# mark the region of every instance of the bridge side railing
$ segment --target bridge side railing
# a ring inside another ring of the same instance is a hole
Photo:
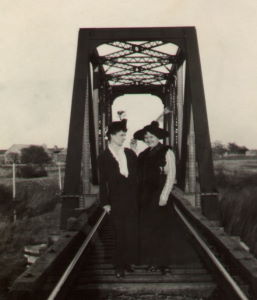
[[[22,300],[47,299],[55,286],[56,286],[64,273],[67,278],[72,279],[74,275],[73,271],[76,264],[79,266],[80,262],[75,263],[74,258],[77,256],[77,260],[80,260],[77,255],[83,244],[85,249],[91,238],[91,241],[97,228],[95,228],[97,222],[103,213],[96,202],[85,214],[85,211],[82,217],[87,219],[89,221],[77,228],[61,231],[58,241],[48,247],[45,251],[32,266],[26,270],[18,277],[10,288],[8,299],[13,300]],[[62,285],[60,286],[60,291],[63,292]],[[93,228],[91,224],[96,224]],[[69,267],[69,273],[67,270]],[[71,267],[72,260],[73,262]]]
[[[69,279],[69,278],[74,270],[78,262],[81,258],[92,238],[102,222],[106,214],[106,211],[103,211],[101,215],[96,223],[78,250],[76,254],[65,270],[61,277],[56,284],[47,298],[47,300],[52,300],[60,298],[59,294]]]
[[[225,289],[234,295],[234,299],[248,299],[244,291],[240,288],[238,283],[233,278],[238,277],[243,280],[245,284],[250,287],[251,292],[257,299],[257,261],[255,257],[240,246],[240,244],[227,235],[222,228],[217,225],[217,223],[210,221],[202,215],[199,209],[193,207],[183,194],[185,193],[177,188],[175,188],[172,193],[172,202],[177,215],[186,229],[190,234],[195,242],[201,250],[201,252],[208,264],[216,274],[221,283]],[[233,270],[232,275],[226,269]]]

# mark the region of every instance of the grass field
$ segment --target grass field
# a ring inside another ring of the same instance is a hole
[[[249,246],[252,253],[257,257],[257,160],[253,159],[241,160],[219,160],[214,162],[217,185],[220,193],[220,207],[222,223],[226,231],[231,235],[238,236]]]
[[[214,160],[214,166],[216,171],[222,170],[227,174],[236,175],[241,173],[242,175],[246,175],[257,174],[257,159],[226,159],[220,160],[222,159],[218,160]]]
[[[4,179],[12,178],[13,174],[13,172],[12,165],[0,165],[0,181]],[[54,165],[49,165],[45,167],[45,168],[48,174],[48,177],[58,177],[58,166]],[[65,166],[63,165],[61,165],[61,171],[62,175],[64,174],[65,170]],[[16,166],[16,173],[19,168],[21,166],[17,165]]]

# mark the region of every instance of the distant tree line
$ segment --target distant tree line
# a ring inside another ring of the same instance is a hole
[[[240,146],[233,142],[226,145],[225,145],[219,141],[215,141],[212,145],[212,151],[215,157],[222,157],[226,154],[225,153],[232,155],[235,155],[244,154],[249,150],[248,148],[244,146]]]

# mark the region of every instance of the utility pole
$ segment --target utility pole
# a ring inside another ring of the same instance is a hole
[[[61,192],[62,189],[62,182],[61,167],[61,163],[59,162],[57,162],[58,170],[59,188]]]
[[[12,189],[13,202],[15,205],[16,195],[16,165],[14,161],[12,167],[13,172],[12,185],[13,188]],[[17,219],[16,210],[14,206],[13,215],[13,221],[15,224]]]

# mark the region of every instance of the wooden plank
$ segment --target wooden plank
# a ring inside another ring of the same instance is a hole
[[[90,282],[97,282],[101,283],[106,282],[104,283],[110,282],[108,283],[117,282],[133,282],[137,283],[144,282],[152,283],[157,282],[155,283],[162,282],[193,282],[197,281],[199,282],[212,281],[212,277],[210,274],[186,273],[181,272],[180,274],[174,274],[171,270],[171,274],[164,275],[156,274],[149,272],[143,275],[137,272],[131,273],[126,273],[126,277],[121,279],[117,278],[111,274],[106,274],[102,275],[96,274],[92,275],[92,273],[87,274],[83,272],[79,275],[78,281],[80,283],[85,281]]]
[[[173,275],[185,275],[192,274],[190,275],[197,274],[209,274],[209,273],[206,269],[202,268],[197,269],[177,268],[171,268],[171,271]],[[114,275],[115,273],[114,267],[113,269],[99,269],[93,270],[95,269],[90,270],[86,269],[85,270],[81,272],[81,277],[84,277],[92,275]],[[147,276],[156,275],[160,276],[160,271],[150,272],[146,269],[148,268],[142,269],[144,268],[138,268],[140,269],[135,269],[134,273],[131,274],[143,275]]]
[[[111,294],[112,292],[116,292],[128,294],[143,294],[147,293],[160,294],[174,295],[172,294],[183,295],[187,294],[191,296],[195,295],[202,296],[204,292],[210,295],[213,290],[215,289],[216,285],[210,282],[202,283],[197,282],[195,283],[157,283],[159,284],[147,283],[136,284],[126,283],[107,284],[101,283],[103,284],[92,284],[82,285],[76,286],[75,291],[82,291],[84,292],[89,290],[93,291],[94,290],[99,293],[106,293]]]

